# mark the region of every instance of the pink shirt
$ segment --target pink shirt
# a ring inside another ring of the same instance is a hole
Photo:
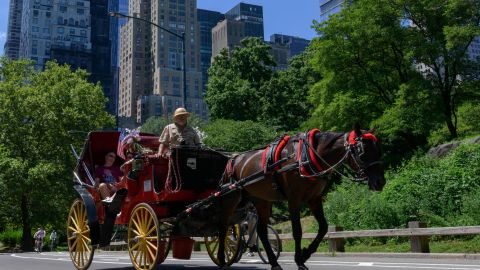
[[[119,181],[120,177],[123,175],[119,167],[118,167],[114,165],[109,167],[103,166],[98,167],[95,172],[95,178],[96,178],[100,179],[100,183],[114,184]]]

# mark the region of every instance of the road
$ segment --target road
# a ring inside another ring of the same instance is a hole
[[[476,260],[454,259],[412,259],[400,258],[336,257],[312,257],[307,264],[309,269],[328,270],[401,270],[409,269],[422,270],[430,269],[443,270],[480,270],[480,261]],[[0,254],[0,270],[55,270],[74,269],[66,252],[48,252],[44,253],[32,253]],[[110,269],[129,270],[134,270],[131,264],[127,252],[99,252],[95,254],[93,263],[89,269],[104,270]],[[177,260],[170,257],[161,265],[156,269],[171,269],[175,270],[190,269],[212,270],[217,268],[211,261],[207,254],[195,253],[191,260]],[[270,267],[261,263],[258,257],[247,257],[242,259],[239,263],[233,265],[230,269],[234,270],[259,269],[270,269]],[[290,270],[297,269],[293,262],[293,258],[289,256],[282,256],[279,261],[284,270]]]

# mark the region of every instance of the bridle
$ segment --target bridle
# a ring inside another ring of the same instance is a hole
[[[349,139],[350,133],[344,133],[344,145],[346,150],[344,155],[336,164],[331,165],[326,161],[319,155],[314,147],[307,141],[305,142],[308,147],[313,150],[313,152],[317,158],[323,162],[328,168],[314,174],[308,176],[300,174],[301,177],[318,177],[323,176],[330,172],[334,171],[346,178],[350,178],[343,174],[341,171],[337,170],[337,166],[344,164],[344,161],[350,157],[357,168],[357,170],[353,170],[351,167],[345,166],[352,171],[353,177],[352,181],[360,183],[368,183],[368,176],[365,171],[370,167],[383,164],[384,163],[380,160],[370,162],[366,162],[361,158],[365,153],[364,144],[361,136],[355,136],[355,143],[352,144]]]
[[[381,165],[384,163],[380,160],[370,162],[366,162],[362,160],[362,156],[364,156],[365,152],[363,138],[362,136],[357,136],[355,133],[354,142],[353,144],[349,137],[351,133],[345,133],[344,138],[344,144],[346,148],[346,154],[350,156],[358,170],[353,171],[354,176],[352,181],[357,182],[364,183],[368,182],[368,175],[366,174],[366,170],[371,167],[377,165]],[[376,137],[373,142],[376,148],[377,147],[376,142]]]

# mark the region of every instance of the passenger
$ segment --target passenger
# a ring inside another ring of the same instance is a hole
[[[106,202],[111,202],[111,197],[116,191],[115,185],[119,180],[122,175],[119,167],[114,164],[116,159],[116,154],[113,152],[108,152],[105,156],[105,164],[97,168],[95,172],[95,177],[96,185],[98,188],[102,198]]]
[[[185,145],[190,146],[196,146],[200,145],[200,139],[196,131],[191,127],[187,125],[187,119],[190,115],[185,108],[177,108],[174,113],[173,117],[174,123],[167,125],[164,129],[161,135],[159,140],[160,144],[158,154],[159,156],[166,157],[169,153],[169,149],[173,146]]]

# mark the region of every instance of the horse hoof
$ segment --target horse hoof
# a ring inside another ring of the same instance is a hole
[[[298,270],[308,270],[309,268],[304,265],[300,265],[299,267],[298,265]]]
[[[272,265],[271,270],[283,270],[283,268],[279,265],[275,266],[273,266]]]

